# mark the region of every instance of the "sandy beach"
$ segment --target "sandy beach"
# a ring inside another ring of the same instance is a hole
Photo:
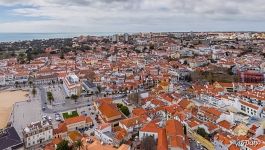
[[[0,91],[0,124],[0,129],[5,127],[6,126],[10,116],[13,106],[16,102],[24,101],[28,99],[28,93],[29,92],[20,90],[16,91],[10,91],[6,90],[4,91]]]

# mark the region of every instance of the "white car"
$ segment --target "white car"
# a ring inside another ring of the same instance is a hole
[[[56,113],[55,116],[55,120],[57,121],[61,121],[61,118],[60,114]]]
[[[42,117],[42,120],[46,120],[47,118],[46,114],[45,116],[44,114]]]
[[[57,121],[61,121],[61,118],[60,117],[56,117],[55,120]]]

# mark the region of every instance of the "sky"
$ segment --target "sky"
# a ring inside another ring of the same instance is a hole
[[[19,32],[23,33],[28,32],[32,33],[55,32],[151,32],[206,31],[265,31],[265,0],[0,0],[0,32]]]

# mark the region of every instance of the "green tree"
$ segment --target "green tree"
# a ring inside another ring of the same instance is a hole
[[[13,57],[17,56],[16,55],[15,50],[12,50],[11,55]]]
[[[31,81],[28,82],[31,88],[32,85],[34,83]]]
[[[73,149],[69,146],[69,142],[66,140],[64,140],[60,142],[57,146],[56,150],[70,150]]]
[[[19,55],[17,57],[17,61],[22,64],[25,63],[25,57],[26,57],[25,53],[19,53]]]
[[[51,105],[51,103],[54,99],[54,98],[51,92],[47,92],[47,96],[48,100],[50,103]]]
[[[32,57],[31,51],[27,51],[27,53],[26,58],[29,63],[30,63],[33,58]]]
[[[76,95],[71,95],[71,99],[72,99],[76,102],[78,98],[78,96]]]
[[[208,138],[209,135],[208,134],[204,129],[205,128],[200,128],[200,126],[197,130],[197,133],[203,137],[206,138]]]
[[[37,92],[35,87],[34,86],[32,90],[32,94],[35,98],[35,96]]]
[[[121,106],[120,110],[123,111],[121,112],[127,116],[131,115],[130,114],[130,112],[127,106]]]
[[[64,52],[62,48],[60,51],[60,59],[64,59]]]
[[[184,124],[183,128],[185,136],[186,134],[187,136],[187,128]]]
[[[84,146],[82,141],[80,139],[76,141],[74,145],[74,147],[78,149],[79,150]]]

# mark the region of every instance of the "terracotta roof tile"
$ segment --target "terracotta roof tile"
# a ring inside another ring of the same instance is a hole
[[[257,110],[258,110],[259,107],[255,105],[248,102],[247,102],[240,100],[240,103],[244,105],[254,109]]]
[[[168,146],[166,134],[166,130],[164,129],[159,129],[158,132],[158,138],[157,149],[160,150],[168,150]]]
[[[192,103],[191,101],[187,99],[184,99],[182,100],[177,104],[182,108],[185,109],[187,109],[188,105]]]
[[[231,125],[228,121],[224,120],[222,122],[221,120],[218,124],[219,126],[226,129],[230,129],[231,127]]]
[[[119,122],[127,127],[127,128],[132,127],[136,125],[139,125],[141,122],[140,117],[133,117],[125,119],[121,121]]]
[[[85,120],[89,117],[87,117],[83,115],[79,116],[78,116],[70,118],[65,119],[64,121],[67,125],[76,123],[84,121],[87,121]],[[91,118],[89,116],[90,120]]]
[[[153,122],[150,122],[144,126],[140,129],[140,131],[145,132],[153,132],[158,133],[159,128],[157,124]]]
[[[116,106],[114,106],[111,104],[106,103],[102,103],[98,108],[98,109],[101,113],[102,115],[108,118],[109,118],[121,115],[121,113]]]

